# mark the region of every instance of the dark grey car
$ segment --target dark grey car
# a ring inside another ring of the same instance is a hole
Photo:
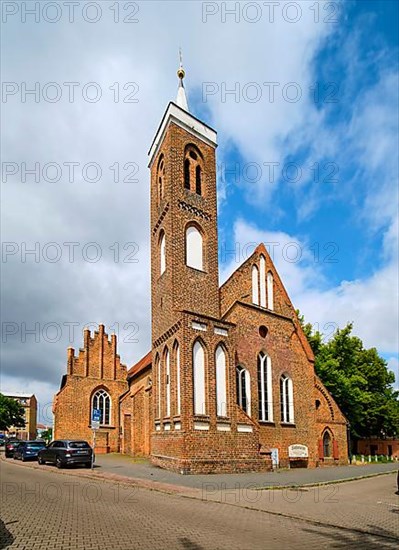
[[[88,442],[80,440],[55,440],[46,447],[38,452],[38,464],[44,464],[47,462],[55,464],[59,469],[73,464],[81,464],[90,467],[92,462],[93,451]]]

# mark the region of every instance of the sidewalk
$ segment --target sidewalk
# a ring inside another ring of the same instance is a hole
[[[329,483],[398,471],[399,463],[373,464],[330,467],[310,469],[303,469],[281,470],[274,472],[235,474],[195,475],[182,475],[153,466],[147,459],[135,459],[124,455],[110,454],[108,455],[97,455],[96,460],[97,472],[113,474],[142,480],[195,489],[203,489],[205,485],[210,488],[213,486],[217,489],[234,489],[238,487],[257,488],[276,488]]]

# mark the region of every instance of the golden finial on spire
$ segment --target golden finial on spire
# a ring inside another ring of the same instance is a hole
[[[179,50],[179,54],[180,62],[179,68],[177,72],[177,76],[182,80],[185,76],[185,72],[183,67],[182,56],[182,51],[180,46]]]

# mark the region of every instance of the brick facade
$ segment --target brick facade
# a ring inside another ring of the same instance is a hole
[[[127,372],[125,366],[121,364],[117,349],[117,339],[115,335],[108,338],[103,325],[99,325],[99,331],[94,332],[93,338],[89,330],[84,330],[84,346],[76,356],[73,348],[68,349],[67,373],[63,378],[60,390],[55,396],[53,405],[54,419],[54,439],[83,439],[91,442],[93,436],[91,428],[91,412],[94,394],[99,390],[104,390],[110,397],[110,415],[109,420],[106,424],[102,424],[96,435],[96,453],[117,452],[120,448],[119,428],[120,424],[119,407],[119,398],[128,388],[126,377]]]
[[[138,456],[150,456],[154,464],[183,473],[241,472],[269,470],[277,459],[280,466],[297,467],[347,463],[346,421],[333,399],[315,375],[313,354],[282,282],[262,243],[219,289],[216,178],[216,133],[176,105],[170,103],[150,151],[151,197],[151,282],[152,350],[127,372],[116,358],[116,338],[109,343],[102,327],[93,340],[85,333],[85,347],[76,359],[69,351],[68,373],[55,400],[56,437],[69,437],[71,433],[89,436],[89,405],[92,393],[99,387],[106,387],[112,398],[113,410],[112,427],[103,428],[104,448]],[[190,267],[186,230],[194,227],[198,267]],[[100,368],[97,359],[101,345],[110,352]]]

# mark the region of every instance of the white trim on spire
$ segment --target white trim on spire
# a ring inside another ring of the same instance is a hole
[[[188,112],[189,112],[188,104],[185,90],[182,79],[180,79],[180,82],[177,95],[176,104],[181,108]]]

